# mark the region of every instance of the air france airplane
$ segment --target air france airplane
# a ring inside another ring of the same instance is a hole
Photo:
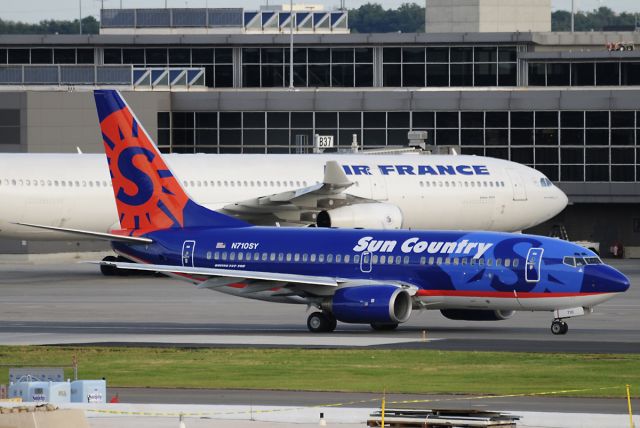
[[[567,204],[567,196],[541,173],[531,168],[504,160],[473,156],[328,154],[324,155],[181,155],[166,155],[167,164],[180,178],[183,186],[193,199],[206,207],[257,225],[356,227],[383,229],[440,229],[518,231],[534,226],[558,214]],[[118,228],[118,218],[109,176],[101,154],[0,154],[0,225],[0,237],[41,240],[70,239],[67,235],[54,230],[26,230],[9,223],[13,221],[104,232]]]
[[[104,265],[122,268],[165,272],[193,283],[202,288],[265,301],[297,303],[318,308],[308,317],[307,324],[311,332],[334,331],[338,322],[370,324],[374,329],[393,329],[410,318],[413,308],[440,309],[444,316],[455,319],[478,320],[506,320],[515,310],[554,311],[555,317],[551,329],[554,334],[566,334],[568,327],[563,319],[591,312],[593,307],[629,289],[629,281],[624,275],[601,261],[596,254],[574,244],[556,239],[530,235],[489,232],[383,230],[255,226],[199,205],[188,196],[138,120],[117,91],[96,90],[95,98],[121,229],[108,234],[55,227],[59,231],[109,240],[117,253],[137,263],[99,262]],[[40,225],[22,225],[46,229],[52,227]]]

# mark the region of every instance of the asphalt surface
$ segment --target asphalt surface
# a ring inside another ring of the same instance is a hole
[[[468,322],[447,320],[437,311],[416,311],[408,322],[392,332],[374,332],[364,325],[339,324],[336,332],[329,334],[311,334],[306,329],[307,307],[300,305],[277,304],[244,299],[206,290],[199,290],[190,284],[167,278],[143,277],[102,277],[95,266],[77,263],[24,265],[14,264],[0,264],[0,344],[143,344],[164,346],[364,347],[470,350],[618,353],[640,353],[640,289],[635,286],[640,278],[640,261],[624,260],[611,262],[631,278],[632,286],[628,292],[597,307],[594,314],[569,320],[569,333],[565,336],[554,336],[549,332],[552,313],[518,313],[509,320],[497,322]]]

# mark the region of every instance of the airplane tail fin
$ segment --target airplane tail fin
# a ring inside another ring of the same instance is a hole
[[[164,161],[159,151],[119,92],[115,90],[95,90],[94,95],[105,151],[109,166],[118,213],[121,227],[136,235],[162,229],[192,227],[236,227],[249,226],[245,222],[210,210],[199,205],[190,199]]]

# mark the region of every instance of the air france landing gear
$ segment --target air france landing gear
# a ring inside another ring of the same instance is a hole
[[[307,322],[308,329],[313,333],[326,332],[330,332],[334,331],[337,325],[337,320],[331,314],[324,312],[314,312],[309,315]]]
[[[555,319],[552,323],[551,328],[551,332],[555,335],[565,335],[568,331],[568,324],[560,319]]]

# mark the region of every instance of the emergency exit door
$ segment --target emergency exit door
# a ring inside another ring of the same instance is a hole
[[[182,251],[182,265],[186,267],[194,267],[194,256],[195,246],[196,242],[192,240],[184,241]]]

